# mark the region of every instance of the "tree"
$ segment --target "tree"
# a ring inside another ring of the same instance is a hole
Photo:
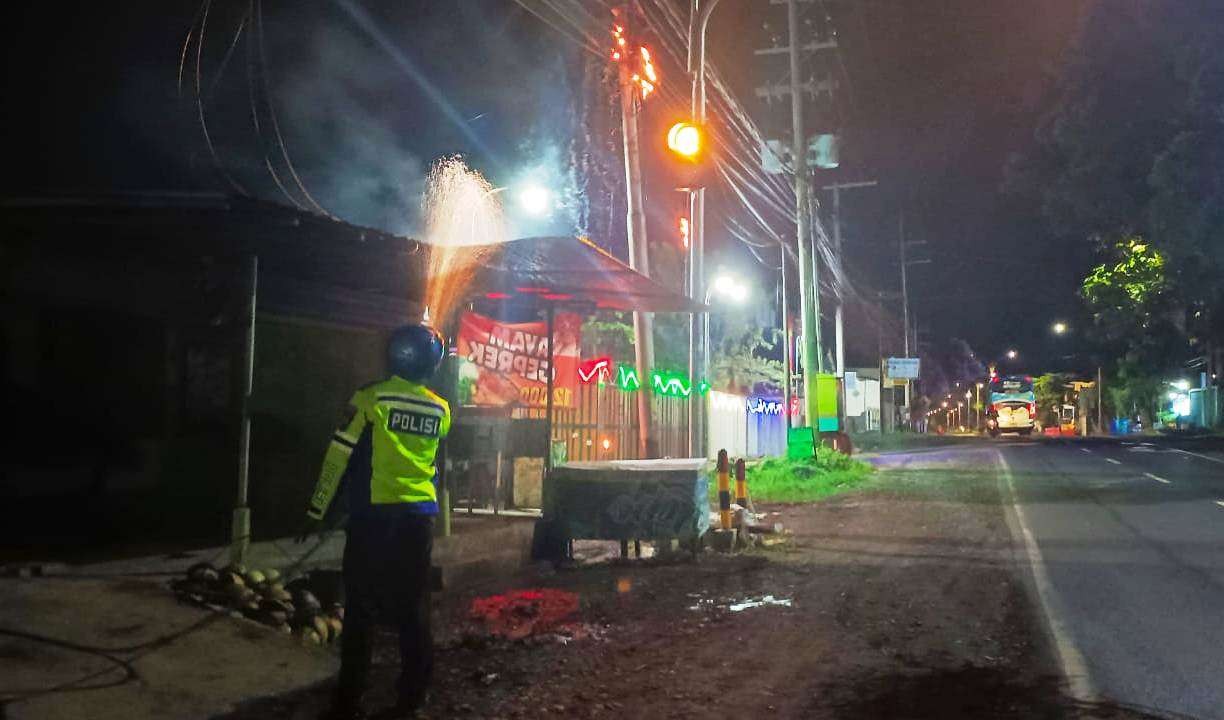
[[[1196,356],[1217,357],[1224,342],[1224,286],[1218,279],[1224,270],[1224,23],[1224,7],[1206,2],[1160,3],[1119,0],[1099,7],[1088,23],[1055,95],[1051,109],[1039,125],[1033,149],[1009,161],[1006,188],[1040,215],[1048,235],[1065,247],[1064,259],[1084,258],[1089,249],[1107,261],[1087,274],[1082,293],[1097,319],[1104,350],[1128,361],[1130,373],[1156,372],[1178,351],[1183,362]],[[1140,270],[1141,256],[1128,268],[1118,248],[1136,237],[1160,259],[1159,307],[1127,297],[1131,290],[1145,296],[1142,282],[1127,281],[1120,276]]]
[[[1048,373],[1037,377],[1033,381],[1033,387],[1039,414],[1047,420],[1052,418],[1056,425],[1059,410],[1067,399],[1067,394],[1071,387],[1069,374],[1061,373]]]
[[[711,360],[711,381],[714,387],[744,394],[758,394],[775,395],[780,394],[785,375],[783,364],[772,358],[778,355],[782,341],[780,331],[774,328],[747,327],[724,334],[723,339]]]
[[[1093,313],[1094,321],[1107,340],[1133,340],[1137,332],[1146,331],[1172,308],[1165,259],[1162,253],[1137,235],[1120,239],[1114,243],[1113,252],[1115,262],[1106,262],[1093,269],[1083,282],[1081,292]]]
[[[615,358],[628,358],[633,356],[633,343],[634,337],[632,325],[626,320],[628,313],[612,313],[607,316],[596,316],[587,318],[582,327],[581,336],[581,354],[583,358],[607,356]]]
[[[1116,356],[1125,357],[1131,364],[1132,372],[1161,372],[1183,359],[1186,343],[1180,327],[1185,312],[1171,286],[1164,254],[1138,236],[1129,236],[1114,243],[1111,260],[1095,267],[1083,282],[1081,294],[1093,315],[1093,331],[1104,346],[1114,349]]]

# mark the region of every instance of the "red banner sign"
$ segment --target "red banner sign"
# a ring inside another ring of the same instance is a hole
[[[462,315],[458,339],[458,353],[470,361],[475,370],[475,377],[469,377],[473,387],[470,403],[499,406],[516,404],[540,408],[547,404],[547,381],[549,370],[549,352],[546,322],[505,323],[471,312]],[[572,407],[576,384],[580,350],[581,316],[570,313],[559,313],[555,316],[554,331],[556,371],[554,375],[554,406]]]

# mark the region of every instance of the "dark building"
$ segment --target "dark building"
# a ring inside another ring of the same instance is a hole
[[[423,254],[417,242],[255,200],[211,195],[11,199],[0,205],[0,297],[0,374],[9,424],[0,481],[2,551],[18,557],[27,549],[57,543],[79,556],[84,548],[130,545],[134,552],[184,543],[223,544],[236,496],[252,290],[256,299],[249,498],[255,538],[286,534],[300,521],[327,439],[354,388],[382,374],[382,347],[385,330],[419,313]]]

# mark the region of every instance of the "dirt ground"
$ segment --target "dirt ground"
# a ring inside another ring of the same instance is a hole
[[[513,584],[440,599],[438,610],[436,687],[426,717],[704,718],[709,716],[792,718],[1141,718],[1119,707],[1079,705],[1067,698],[1040,619],[1025,589],[1025,569],[1015,554],[993,475],[958,474],[953,482],[936,472],[884,472],[871,488],[813,504],[761,508],[788,530],[786,543],[733,556],[702,555],[699,559],[613,561],[554,571],[538,569]],[[578,594],[579,609],[570,627],[513,641],[492,639],[468,618],[473,597],[516,588],[556,588]],[[328,705],[330,684],[241,707],[231,718],[312,718]],[[371,707],[389,705],[396,662],[394,638],[389,632],[380,637]],[[769,595],[775,602],[733,612],[734,604]]]

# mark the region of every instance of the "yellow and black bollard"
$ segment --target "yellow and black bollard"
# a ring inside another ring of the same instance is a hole
[[[723,449],[718,452],[717,467],[717,475],[720,518],[721,529],[728,530],[732,527],[730,507],[731,497],[730,492],[728,458],[727,451]]]
[[[739,458],[735,464],[735,503],[746,510],[748,506],[746,478],[746,470],[744,458]]]

